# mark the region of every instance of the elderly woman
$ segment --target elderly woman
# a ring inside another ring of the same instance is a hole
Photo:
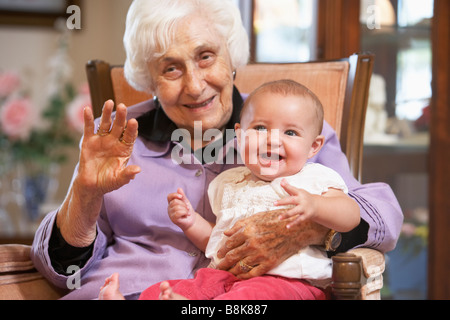
[[[105,279],[116,271],[120,274],[123,294],[129,299],[136,298],[143,289],[162,280],[191,278],[197,269],[207,266],[208,262],[204,256],[170,220],[167,214],[167,195],[183,187],[193,207],[209,221],[215,220],[206,193],[209,182],[221,172],[239,164],[234,138],[224,133],[220,139],[203,139],[203,133],[210,129],[226,130],[233,127],[238,118],[243,99],[233,84],[233,71],[248,61],[248,41],[238,10],[229,0],[135,0],[129,10],[124,41],[127,54],[125,69],[127,79],[135,88],[152,93],[155,99],[127,108],[120,104],[113,115],[113,101],[105,102],[101,119],[95,122],[90,108],[85,109],[85,127],[79,162],[66,198],[58,210],[47,215],[36,234],[31,254],[36,266],[54,285],[74,290],[64,297],[70,299],[95,299]],[[218,255],[225,258],[219,267],[243,278],[261,275],[307,245],[323,245],[330,230],[308,221],[288,231],[275,214],[262,213],[239,222],[227,232],[229,239]],[[345,156],[341,152],[335,134],[326,122],[323,133],[327,142],[315,160],[338,171],[349,186],[349,193],[359,204],[361,211],[361,223],[354,231],[343,235],[340,247],[328,246],[328,250],[342,251],[357,246],[368,246],[385,252],[394,248],[402,218],[401,209],[388,186],[382,184],[360,185],[350,174]],[[173,161],[173,151],[181,145],[189,147],[189,152],[182,155],[183,161]],[[216,151],[214,162],[202,156],[213,144]],[[172,133],[179,129],[186,133],[180,141],[172,139]],[[250,269],[242,270],[238,262],[244,258]]]

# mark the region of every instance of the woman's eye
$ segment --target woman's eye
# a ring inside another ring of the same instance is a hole
[[[182,74],[182,72],[177,66],[173,65],[174,66],[169,66],[163,69],[163,75],[168,79],[174,80],[179,78]]]
[[[209,54],[203,54],[201,57],[202,60],[207,60],[211,58],[211,55]]]
[[[210,52],[203,52],[199,57],[199,63],[202,68],[205,68],[211,66],[215,61],[215,57],[214,53]]]
[[[170,73],[175,71],[176,69],[176,67],[175,66],[171,66],[169,67],[168,67],[164,69],[164,73]]]

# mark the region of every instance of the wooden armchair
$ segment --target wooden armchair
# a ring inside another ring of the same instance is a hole
[[[345,59],[334,61],[282,64],[251,64],[237,70],[235,84],[241,93],[248,93],[264,82],[285,78],[290,78],[305,85],[317,94],[323,105],[327,122],[336,130],[343,150],[347,157],[353,174],[359,180],[361,176],[361,167],[364,124],[374,57],[372,55],[356,54]],[[384,270],[384,255],[376,250],[361,248],[333,256],[333,274],[331,288],[333,299],[380,299],[380,290],[383,284],[382,277]],[[59,291],[51,286],[33,269],[27,256],[27,248],[20,248],[19,254],[15,246],[0,246],[0,299],[8,297],[7,293],[19,293],[11,297],[14,299],[21,298],[42,299],[58,297]],[[122,66],[111,66],[105,62],[96,60],[88,62],[86,67],[95,117],[100,116],[103,103],[109,99],[129,106],[151,98],[148,94],[135,91],[125,80]],[[8,268],[2,269],[2,249],[9,254],[7,265],[14,265],[20,269]],[[24,294],[28,288],[38,285],[43,291],[41,295],[29,294]],[[11,261],[15,258],[10,255],[20,255],[20,264]],[[22,277],[23,264],[27,265],[25,272],[32,276]],[[1,281],[7,278],[7,287]]]
[[[236,70],[235,84],[241,93],[249,93],[264,82],[288,78],[304,84],[316,94],[323,104],[326,121],[336,130],[342,149],[347,156],[352,173],[357,179],[361,181],[362,167],[362,157],[364,128],[369,89],[374,60],[374,56],[367,54],[355,54],[342,60],[299,63],[273,64],[250,64]],[[375,250],[360,248],[333,257],[333,269],[332,294],[335,299],[380,299],[380,290],[383,284],[382,275],[385,267],[383,254]],[[111,99],[118,103],[123,103],[129,106],[151,98],[148,94],[136,91],[126,83],[122,66],[111,66],[103,61],[95,60],[90,62],[86,65],[95,117],[100,116],[104,101]]]

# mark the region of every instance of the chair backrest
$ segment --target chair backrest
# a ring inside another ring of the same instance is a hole
[[[235,85],[241,93],[249,93],[264,82],[282,79],[292,79],[305,85],[317,95],[324,107],[325,119],[336,131],[340,141],[342,150],[347,156],[351,170],[356,179],[361,180],[361,170],[364,128],[370,82],[373,68],[374,56],[369,54],[354,54],[348,58],[332,61],[324,61],[300,63],[270,64],[261,63],[248,65],[238,69],[236,73]],[[149,94],[136,91],[126,82],[122,66],[111,66],[103,61],[96,60],[88,62],[86,67],[95,117],[100,116],[103,104],[107,99],[112,99],[117,103],[123,103],[130,106],[153,97]]]

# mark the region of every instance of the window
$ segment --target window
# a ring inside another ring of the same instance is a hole
[[[401,37],[407,41],[404,46],[400,48],[397,58],[397,86],[396,109],[396,116],[401,119],[416,120],[421,116],[423,108],[429,106],[430,99],[432,92],[431,88],[432,72],[431,67],[432,63],[430,29],[430,20],[433,15],[433,0],[400,0],[398,3],[398,31]]]
[[[315,56],[314,52],[316,35],[316,0],[255,0],[253,26],[255,36],[254,41],[255,51],[255,60],[258,62],[302,62],[312,60]]]
[[[422,114],[424,108],[428,106],[431,95],[431,35],[431,19],[433,15],[434,0],[361,0],[361,49],[375,53],[376,59],[374,73],[382,76],[386,84],[386,107],[389,117],[394,117],[411,121],[417,120]]]

